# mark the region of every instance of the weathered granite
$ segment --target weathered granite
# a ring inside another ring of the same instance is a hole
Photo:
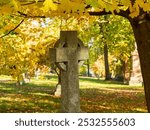
[[[84,46],[80,39],[77,38],[77,32],[75,31],[61,31],[60,35],[60,39],[57,42],[54,49],[50,49],[50,60],[51,62],[55,62],[58,67],[60,68],[61,72],[61,92],[62,108],[62,112],[70,112],[68,113],[77,112],[81,112],[80,108],[79,89],[79,82],[78,73],[79,65],[81,65],[82,64],[84,60],[88,59],[88,48]]]

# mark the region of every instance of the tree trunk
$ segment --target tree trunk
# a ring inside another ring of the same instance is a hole
[[[149,113],[150,111],[150,17],[146,16],[141,20],[139,20],[135,21],[134,19],[130,20],[131,24],[133,28],[134,33],[137,45],[138,52],[139,54],[141,67],[143,79],[145,92],[146,101],[148,110]]]
[[[90,72],[90,63],[88,58],[87,63],[87,71],[88,77],[91,77]]]
[[[129,81],[130,74],[128,73],[130,73],[129,70],[129,61],[126,59],[125,59],[121,61],[122,63],[122,69],[123,81],[124,83],[128,83]]]
[[[109,68],[108,55],[108,49],[107,44],[104,44],[104,57],[105,71],[105,80],[110,80],[110,75]]]
[[[125,81],[125,77],[126,69],[126,64],[125,60],[120,61],[122,62],[122,71],[123,81]]]

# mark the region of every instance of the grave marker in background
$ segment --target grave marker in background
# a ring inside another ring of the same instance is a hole
[[[129,84],[129,85],[134,86],[142,86],[143,82],[143,78],[142,77],[140,65],[139,56],[136,48],[135,50],[132,54],[132,70],[130,79]]]

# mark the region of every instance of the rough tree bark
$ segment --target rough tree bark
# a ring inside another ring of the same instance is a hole
[[[105,80],[110,80],[111,79],[109,69],[108,55],[108,48],[106,42],[104,45],[104,57],[105,71]]]
[[[141,68],[144,84],[145,95],[147,106],[148,112],[150,112],[150,14],[146,13],[144,13],[138,17],[134,19],[129,19],[130,22],[132,26],[134,33],[136,41],[138,51],[140,59]]]
[[[104,17],[107,22],[105,23],[99,23],[100,31],[101,32],[103,36],[102,35],[102,40],[104,44],[104,59],[105,73],[105,80],[110,80],[111,78],[109,68],[108,55],[108,46],[105,39],[106,39],[106,38],[105,34],[107,31],[104,27],[104,25],[105,27],[108,22],[108,18],[106,17]],[[105,33],[104,32],[105,29]]]

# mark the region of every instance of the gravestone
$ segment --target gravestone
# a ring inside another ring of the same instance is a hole
[[[132,54],[132,70],[130,79],[129,84],[129,85],[134,86],[142,86],[143,82],[143,78],[142,77],[140,65],[139,56],[136,48],[135,50]]]
[[[60,97],[61,95],[61,84],[57,84],[56,86],[56,90],[55,90],[54,94],[56,97]]]
[[[50,49],[50,60],[51,62],[55,62],[58,67],[60,68],[61,78],[61,98],[62,112],[67,112],[71,113],[76,112],[81,112],[80,108],[79,89],[79,84],[78,71],[79,65],[83,64],[84,60],[87,60],[89,55],[88,54],[88,48],[84,46],[80,39],[77,38],[77,31],[61,31],[60,34],[60,38],[56,43],[54,48]]]

